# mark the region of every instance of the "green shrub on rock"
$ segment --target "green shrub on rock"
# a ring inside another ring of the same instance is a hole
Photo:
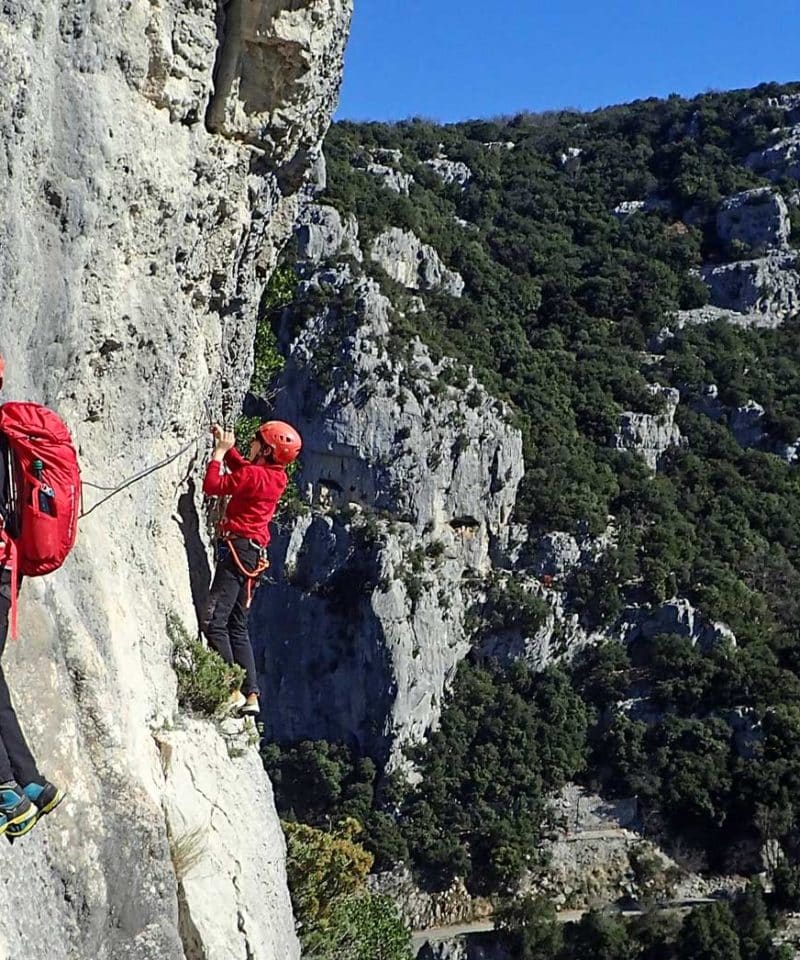
[[[199,638],[191,636],[180,618],[174,612],[167,615],[167,633],[173,645],[173,663],[178,683],[178,702],[182,707],[210,716],[218,714],[226,705],[233,690],[240,688],[244,678],[244,670],[236,665],[229,665],[214,651],[205,646]]]

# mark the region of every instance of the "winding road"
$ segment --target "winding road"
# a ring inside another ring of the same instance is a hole
[[[415,957],[426,943],[435,944],[481,933],[492,932],[495,928],[494,920],[488,920],[420,930],[412,932],[412,949]],[[687,911],[697,906],[715,902],[714,898],[699,898],[672,901],[661,904],[656,908],[658,912]],[[579,921],[589,910],[586,909],[560,911],[556,916],[559,923],[571,923]],[[641,916],[646,910],[639,908],[625,909],[611,905],[605,909],[625,917]]]

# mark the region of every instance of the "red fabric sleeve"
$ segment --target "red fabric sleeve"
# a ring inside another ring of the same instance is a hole
[[[250,463],[234,446],[226,454],[224,460],[225,464],[232,473],[240,469],[244,466]]]
[[[215,497],[232,495],[239,487],[241,478],[237,473],[223,474],[223,464],[218,461],[212,460],[208,465],[203,485],[203,491],[205,495]]]

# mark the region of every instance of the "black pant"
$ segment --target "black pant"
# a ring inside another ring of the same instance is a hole
[[[247,579],[240,571],[229,551],[218,563],[211,588],[204,626],[204,631],[211,647],[229,664],[236,663],[246,671],[242,692],[246,695],[259,693],[254,656],[248,632]],[[259,552],[248,540],[236,539],[233,544],[242,563],[247,570],[254,570],[259,560]]]
[[[0,783],[15,780],[22,786],[35,782],[42,783],[43,781],[23,734],[14,710],[6,680],[0,664]],[[0,659],[5,647],[9,626],[9,615],[11,603],[11,572],[4,568],[0,572]]]

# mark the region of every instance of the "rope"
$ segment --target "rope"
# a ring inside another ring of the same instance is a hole
[[[252,604],[252,600],[255,583],[270,566],[269,561],[262,555],[260,555],[257,565],[251,572],[244,566],[232,541],[230,538],[224,538],[237,567],[246,579],[246,601],[245,608],[249,610]]]
[[[187,452],[195,444],[206,437],[206,433],[198,437],[192,439],[179,450],[170,456],[128,478],[116,487],[108,487],[84,481],[83,485],[102,491],[109,491],[108,495],[104,497],[87,510],[81,512],[79,519],[83,519],[124,490],[154,473],[168,466]]]

